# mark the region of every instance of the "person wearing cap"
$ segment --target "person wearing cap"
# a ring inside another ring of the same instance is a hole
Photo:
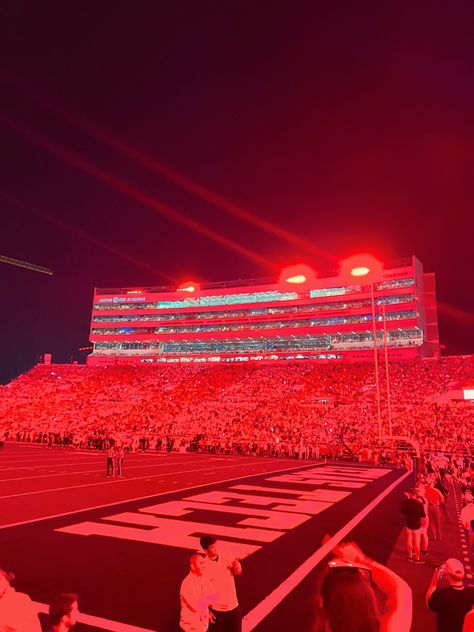
[[[434,573],[426,594],[426,603],[429,609],[436,613],[437,619],[437,632],[462,632],[464,618],[471,609],[474,603],[474,587],[465,587],[464,582],[465,573],[463,564],[457,559],[451,558],[446,561],[444,565],[436,569]],[[444,578],[448,586],[440,588],[439,583]]]
[[[16,592],[10,583],[10,579],[8,574],[0,569],[0,629],[16,632],[41,632],[41,627],[37,612],[31,599],[27,594]]]

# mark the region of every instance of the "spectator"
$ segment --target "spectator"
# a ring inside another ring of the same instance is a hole
[[[406,494],[407,498],[402,502],[401,511],[405,516],[406,522],[406,543],[408,554],[408,561],[420,564],[424,562],[420,558],[421,523],[422,519],[426,517],[422,504],[417,499],[417,493],[416,489],[410,489]]]
[[[9,574],[0,569],[0,629],[10,632],[41,632],[41,627],[37,612],[29,596],[23,593],[16,592],[10,583],[11,580]]]
[[[463,507],[460,514],[460,518],[463,528],[468,531],[469,546],[469,550],[471,554],[474,546],[474,502],[470,502]]]
[[[68,630],[76,625],[79,613],[77,595],[73,593],[63,593],[54,598],[49,607],[49,616],[50,626],[47,632],[68,632]]]
[[[473,607],[465,616],[463,625],[462,632],[474,632],[474,609]]]
[[[114,449],[112,445],[109,445],[106,450],[106,476],[109,477],[114,475]]]
[[[429,476],[425,490],[425,495],[428,502],[428,516],[429,520],[428,533],[431,538],[436,541],[441,539],[441,519],[440,506],[444,501],[444,497],[440,490],[434,486],[434,482],[432,476]]]
[[[242,575],[242,567],[239,560],[232,556],[229,552],[225,552],[218,549],[216,537],[205,535],[200,538],[201,546],[206,554],[204,568],[204,577],[209,586],[209,591],[215,595],[210,605],[210,609],[215,618],[213,629],[217,632],[240,632],[242,619],[237,596],[234,577]]]
[[[418,481],[416,487],[417,496],[416,499],[422,504],[425,515],[421,520],[420,525],[420,554],[427,555],[428,553],[429,540],[428,535],[429,520],[428,515],[428,501],[426,495],[426,489],[424,484],[420,481]]]
[[[205,554],[195,553],[190,557],[190,571],[181,584],[180,591],[180,601],[181,605],[180,628],[186,632],[204,632],[208,630],[209,624],[214,622],[215,617],[209,609],[209,605],[210,599],[203,576],[204,562]]]
[[[474,604],[474,587],[465,587],[464,582],[465,573],[463,564],[458,559],[449,558],[442,567],[437,568],[434,573],[426,595],[426,601],[428,608],[437,614],[437,632],[462,632],[464,618]],[[448,586],[442,588],[438,587],[439,581],[444,578]]]
[[[123,472],[124,450],[122,446],[115,446],[114,453],[115,476],[119,477],[124,477]]]
[[[355,543],[343,544],[335,550],[337,558],[329,563],[328,568],[322,582],[319,600],[320,610],[317,617],[316,627],[319,632],[410,632],[412,620],[412,593],[407,583],[397,575],[384,566],[366,556]],[[382,595],[384,602],[378,600],[371,583]]]

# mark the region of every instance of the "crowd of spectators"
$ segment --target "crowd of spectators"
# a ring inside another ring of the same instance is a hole
[[[341,456],[346,452],[363,461],[404,462],[404,453],[388,443],[379,445],[373,367],[367,364],[337,365],[290,364],[278,366],[173,367],[113,366],[106,368],[63,365],[40,365],[0,390],[0,439],[36,442],[69,447],[107,450],[107,473],[118,475],[114,463],[127,450],[196,450],[218,453],[237,453],[319,459],[324,455]],[[418,442],[422,456],[418,480],[404,505],[409,561],[422,564],[429,554],[429,542],[442,539],[443,514],[446,510],[447,480],[459,483],[463,493],[462,525],[469,533],[469,547],[474,545],[474,506],[473,411],[471,403],[449,399],[446,395],[474,375],[473,357],[392,363],[389,370],[393,433]],[[339,625],[358,617],[367,630],[409,632],[412,620],[412,593],[405,580],[366,555],[353,543],[338,546],[321,583],[317,623],[322,629],[355,630]],[[464,587],[464,567],[459,560],[449,559],[435,571],[426,596],[427,606],[437,614],[438,630],[472,632],[474,591]],[[203,553],[193,554],[188,582],[192,587],[181,591],[182,610],[181,629],[191,630],[187,623],[189,599],[196,593],[196,604],[201,604],[200,582]],[[64,594],[66,608],[52,611],[51,622],[58,632],[74,625],[77,614],[77,597]],[[29,599],[10,588],[3,573],[4,594],[0,596],[0,618],[7,620],[12,604],[22,599],[26,605]],[[205,603],[199,616],[203,631],[220,615],[219,606]],[[386,424],[386,378],[381,375],[382,410]],[[235,598],[228,607],[237,612]],[[365,580],[369,575],[377,591]],[[32,629],[38,630],[36,618]]]
[[[311,458],[348,453],[359,455],[365,450],[364,459],[375,458],[369,449],[378,444],[378,426],[373,365],[368,364],[289,364],[276,366],[112,366],[107,368],[72,365],[40,365],[0,389],[0,433],[7,433],[8,439],[103,450],[109,437],[128,449],[191,450],[224,453]],[[424,450],[471,451],[474,426],[472,404],[462,401],[443,401],[443,394],[474,374],[474,357],[458,357],[439,360],[419,360],[412,362],[391,362],[389,372],[393,434],[416,440]],[[380,385],[383,435],[388,433],[385,371],[381,371]],[[378,449],[376,457],[393,461],[399,457],[388,445],[383,454]]]

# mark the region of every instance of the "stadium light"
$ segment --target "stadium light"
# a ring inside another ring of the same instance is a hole
[[[197,283],[192,281],[188,281],[183,283],[178,287],[177,291],[180,292],[185,292],[191,294],[196,294],[200,289],[200,285]]]
[[[288,266],[283,269],[280,275],[279,282],[280,286],[284,287],[288,284],[293,285],[303,285],[311,283],[316,279],[316,275],[313,269],[309,266],[305,264],[298,264],[296,265]]]
[[[345,259],[341,262],[340,271],[341,276],[347,280],[362,279],[370,283],[374,283],[382,278],[382,274],[383,266],[381,262],[372,255],[365,253],[361,254],[358,254]]]
[[[370,271],[370,268],[363,266],[359,266],[361,267],[356,267],[351,270],[351,275],[355,277],[362,277],[368,275]]]
[[[307,281],[307,277],[305,275],[301,274],[300,275],[296,275],[288,278],[285,280],[287,283],[298,284],[302,284],[306,282]]]

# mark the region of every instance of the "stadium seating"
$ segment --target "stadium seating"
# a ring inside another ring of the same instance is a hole
[[[0,426],[12,439],[68,444],[78,447],[102,447],[104,438],[111,437],[134,450],[144,438],[148,446],[164,449],[184,447],[211,451],[310,457],[319,455],[321,449],[359,448],[377,443],[378,432],[373,364],[314,364],[206,366],[200,365],[170,366],[111,366],[107,368],[72,365],[40,365],[0,389]],[[474,356],[390,363],[389,373],[394,434],[412,437],[427,449],[469,449],[474,432],[472,405],[465,402],[438,402],[439,397],[456,383],[474,376]],[[387,432],[387,406],[385,372],[381,366],[380,385],[383,428]]]

